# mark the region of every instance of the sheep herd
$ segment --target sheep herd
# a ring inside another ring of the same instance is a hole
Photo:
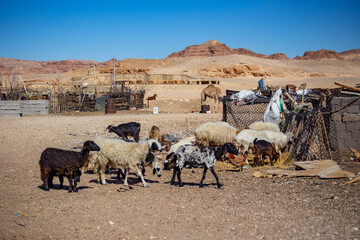
[[[117,134],[119,138],[97,137],[91,141],[85,141],[81,152],[50,148],[45,149],[42,153],[39,161],[41,176],[44,186],[44,190],[48,191],[53,185],[53,177],[58,175],[60,182],[59,188],[63,188],[63,177],[67,177],[69,181],[69,192],[77,192],[77,184],[80,180],[81,168],[91,169],[98,173],[100,183],[106,186],[105,173],[108,167],[118,168],[118,179],[124,178],[124,185],[128,187],[128,176],[130,171],[134,171],[141,180],[144,187],[149,187],[144,178],[145,166],[151,166],[154,175],[161,176],[163,169],[169,170],[174,169],[170,184],[174,185],[177,176],[178,187],[182,187],[181,172],[184,167],[204,167],[203,174],[199,186],[204,187],[203,183],[208,169],[214,175],[218,189],[223,187],[219,180],[214,168],[215,163],[223,157],[228,157],[230,162],[241,168],[247,163],[247,154],[251,148],[255,155],[254,166],[264,165],[263,156],[268,156],[272,166],[281,152],[288,144],[293,134],[288,133],[282,133],[276,124],[264,122],[255,122],[244,128],[237,129],[225,122],[207,122],[200,125],[194,132],[195,138],[186,138],[172,143],[163,136],[157,126],[153,126],[149,134],[149,138],[139,139],[140,123],[130,122],[116,126],[109,125],[106,130]],[[166,147],[167,155],[164,162],[158,155]]]

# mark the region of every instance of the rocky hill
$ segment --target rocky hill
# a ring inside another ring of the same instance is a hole
[[[227,46],[226,45],[215,40],[211,40],[199,45],[193,45],[186,47],[183,51],[175,52],[169,55],[168,58],[175,57],[201,57],[220,56],[224,56],[234,54],[238,54],[251,56],[256,57],[276,59],[287,59],[286,54],[278,53],[271,55],[271,57],[263,54],[259,54],[247,49],[243,48],[234,49]]]
[[[74,60],[52,61],[43,61],[23,60],[15,59],[0,57],[0,75],[13,74],[14,72],[14,67],[16,67],[15,71],[22,74],[33,73],[37,74],[38,73],[54,73],[67,72],[79,70],[88,69],[101,63],[96,61],[90,60]]]
[[[277,53],[269,55],[260,54],[244,48],[240,48],[234,49],[227,46],[226,45],[215,40],[210,40],[202,44],[189,46],[184,49],[184,50],[170,54],[167,58],[178,57],[203,57],[220,56],[224,56],[234,54],[246,55],[256,57],[268,59],[289,59],[286,55],[282,53]],[[301,60],[307,60],[330,59],[349,60],[353,60],[357,61],[360,60],[360,49],[355,49],[347,51],[341,52],[340,53],[335,51],[323,49],[316,51],[306,51],[302,56],[298,56],[294,59]]]

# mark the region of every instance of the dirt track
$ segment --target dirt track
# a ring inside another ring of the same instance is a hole
[[[145,178],[151,187],[145,189],[133,174],[129,182],[133,189],[125,188],[114,174],[106,176],[109,185],[103,186],[97,183],[97,176],[93,174],[83,174],[78,193],[67,194],[67,189],[61,190],[53,189],[46,193],[42,188],[38,163],[41,152],[48,146],[69,149],[79,146],[85,141],[99,135],[114,136],[104,131],[108,124],[118,124],[130,121],[139,121],[142,125],[141,136],[146,136],[152,125],[158,125],[163,132],[184,136],[191,133],[200,123],[213,120],[222,120],[219,114],[161,114],[155,115],[143,113],[141,114],[122,114],[110,115],[96,114],[81,116],[62,116],[57,115],[16,118],[0,118],[0,157],[2,165],[0,172],[1,189],[0,196],[0,239],[24,238],[29,239],[63,239],[67,238],[84,239],[319,239],[360,239],[360,184],[343,185],[346,179],[334,180],[322,180],[314,178],[252,178],[253,168],[242,172],[217,170],[220,181],[225,185],[224,189],[217,189],[212,175],[208,174],[206,180],[207,188],[200,189],[198,185],[201,175],[202,169],[184,169],[182,176],[185,186],[181,188],[168,184],[172,173],[165,171],[161,178],[151,175],[148,168]],[[59,180],[55,180],[55,188]],[[65,179],[65,189],[68,183]]]

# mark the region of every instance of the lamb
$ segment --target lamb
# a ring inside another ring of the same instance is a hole
[[[173,167],[169,165],[172,160],[174,154],[180,146],[187,145],[192,145],[192,142],[188,139],[185,138],[176,143],[171,146],[169,151],[167,153],[166,160],[165,158],[164,165],[164,169],[169,170]]]
[[[203,182],[205,178],[207,170],[210,169],[216,180],[218,188],[223,188],[223,186],[219,181],[218,177],[214,170],[213,166],[215,165],[216,161],[220,159],[224,155],[229,152],[230,153],[237,155],[238,151],[234,144],[230,143],[225,143],[223,146],[215,148],[211,147],[202,147],[191,145],[183,145],[178,148],[174,155],[175,156],[172,161],[175,166],[173,174],[170,183],[174,186],[175,178],[176,173],[179,183],[179,187],[183,187],[184,185],[181,180],[181,170],[187,163],[193,167],[204,167],[203,175],[199,185],[200,188],[204,187]]]
[[[62,181],[64,175],[68,178],[70,187],[68,192],[77,192],[76,183],[73,187],[73,181],[75,177],[79,178],[78,170],[83,167],[89,163],[89,151],[100,151],[100,147],[96,143],[92,141],[86,141],[83,146],[81,152],[78,152],[53,148],[48,148],[43,151],[40,158],[39,164],[40,166],[41,178],[44,184],[44,190],[49,191],[49,181],[51,186],[53,186],[52,181],[53,176],[59,176],[60,182],[60,187],[63,187]]]
[[[256,121],[258,122],[253,122],[253,123],[249,125],[249,129],[261,131],[262,130],[267,130],[275,132],[280,132],[280,129],[278,125],[274,123],[270,122],[266,122]]]
[[[109,125],[106,130],[116,133],[119,137],[123,139],[128,140],[128,136],[132,136],[137,143],[139,140],[139,135],[141,126],[140,123],[136,122],[128,122],[130,123],[121,124],[116,127],[116,126]]]
[[[201,146],[207,146],[218,147],[223,145],[227,142],[236,143],[235,138],[238,132],[241,131],[233,127],[229,124],[225,122],[207,122],[202,124],[194,131],[194,132],[196,139],[196,143]]]
[[[264,166],[264,163],[263,156],[268,156],[270,160],[271,166],[273,166],[273,160],[275,160],[279,158],[279,154],[275,151],[275,149],[272,144],[264,140],[258,140],[257,138],[253,140],[255,156],[254,161],[254,166],[260,166],[260,165]],[[259,156],[260,158],[260,162],[258,162],[259,160]]]
[[[120,168],[124,170],[125,176],[124,185],[128,187],[128,174],[130,169],[136,171],[138,176],[140,177],[144,187],[148,187],[148,185],[145,181],[141,172],[140,169],[141,164],[146,161],[147,154],[151,154],[152,149],[155,145],[159,146],[160,144],[155,142],[156,140],[140,143],[127,142],[120,139],[102,138],[98,138],[94,141],[99,141],[98,144],[100,146],[101,150],[93,156],[92,163],[93,167],[98,169],[99,177],[102,184],[105,185],[107,184],[105,178],[104,172],[107,165],[109,165],[115,168]],[[154,160],[151,165],[154,173],[156,173],[160,178],[163,167],[162,162]]]

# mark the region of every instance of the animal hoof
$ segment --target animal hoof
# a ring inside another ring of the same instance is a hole
[[[223,189],[224,188],[223,185],[218,185],[219,190],[220,189]]]
[[[206,188],[206,185],[199,185],[199,188]]]
[[[184,184],[179,184],[179,187],[184,187]]]
[[[72,191],[77,192],[78,192],[78,189],[75,189]]]
[[[150,186],[147,184],[143,186],[146,188],[148,188]]]

